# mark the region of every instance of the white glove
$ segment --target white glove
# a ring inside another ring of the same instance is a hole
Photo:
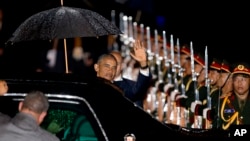
[[[208,113],[212,110],[210,108],[207,108],[203,109],[203,117],[206,119],[208,119],[208,115],[209,117]]]
[[[191,109],[190,107],[191,112],[193,112],[194,114],[196,106],[201,105],[202,105],[202,102],[200,101],[195,101],[191,103]]]
[[[165,85],[163,89],[165,91],[163,92],[168,92],[169,89],[174,87],[174,85],[169,83]]]
[[[160,83],[158,80],[155,84],[155,86],[157,89]]]
[[[178,90],[173,90],[170,95],[170,97],[171,101],[175,101],[176,100],[176,96],[181,94],[180,93]]]
[[[150,91],[150,93],[155,94],[157,90],[156,87],[152,87]]]
[[[176,96],[176,101],[180,99],[185,98],[186,100],[187,96],[186,95],[180,94]]]

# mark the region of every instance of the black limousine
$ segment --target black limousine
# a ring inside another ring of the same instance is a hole
[[[6,81],[8,85],[8,92],[3,96],[1,96],[0,108],[1,112],[14,116],[17,111],[17,103],[22,100],[27,93],[33,90],[39,90],[45,93],[50,101],[50,106],[47,117],[41,125],[45,129],[55,134],[63,141],[70,140],[95,141],[123,141],[127,135],[133,136],[136,141],[166,141],[172,139],[176,140],[185,139],[199,140],[204,139],[230,139],[229,131],[196,129],[189,129],[174,125],[162,123],[160,122],[151,115],[124,97],[122,92],[110,83],[100,78],[87,78],[76,76],[72,74],[58,74],[36,73],[16,75],[3,74],[0,75],[0,79]],[[11,103],[7,101],[11,99]]]

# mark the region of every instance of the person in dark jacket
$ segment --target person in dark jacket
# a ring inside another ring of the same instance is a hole
[[[119,51],[115,51],[109,52],[116,58],[117,62],[117,66],[116,75],[113,81],[113,83],[121,89],[124,93],[127,98],[134,102],[139,106],[143,107],[143,99],[146,97],[147,91],[150,85],[150,83],[152,79],[152,75],[148,66],[147,55],[145,48],[142,43],[138,40],[136,40],[133,47],[134,51],[134,53],[129,54],[133,57],[131,58],[135,60],[139,63],[140,66],[136,81],[123,77],[123,72],[122,67],[123,59],[121,54]]]
[[[94,64],[94,68],[96,72],[96,75],[97,77],[105,79],[111,82],[113,82],[114,77],[115,78],[117,67],[117,61],[115,57],[113,55],[109,54],[102,54],[98,59],[96,63]]]
[[[147,90],[149,87],[151,81],[152,75],[149,70],[146,51],[144,47],[140,41],[136,41],[134,44],[134,53],[129,54],[135,59],[135,60],[139,62],[141,67],[139,72],[137,81],[132,80],[122,77],[122,69],[121,65],[123,60],[122,59],[120,52],[114,52],[116,51],[111,52],[108,54],[104,54],[99,57],[97,63],[94,64],[94,68],[96,72],[97,77],[103,78],[109,81],[117,87],[123,92],[124,96],[133,102],[134,102],[139,106],[143,107],[143,100],[146,95]]]
[[[60,140],[56,136],[51,133],[40,127],[40,125],[43,121],[47,113],[47,111],[49,107],[48,99],[47,98],[42,92],[38,91],[34,91],[27,94],[24,100],[19,103],[19,113],[18,113],[8,122],[1,124],[0,129],[0,141],[28,141],[32,140],[41,141],[58,141]]]

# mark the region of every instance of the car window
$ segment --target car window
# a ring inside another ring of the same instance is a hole
[[[91,124],[88,119],[86,115],[82,113],[77,113],[77,112],[65,109],[60,109],[50,108],[46,117],[41,125],[43,128],[52,133],[57,135],[61,140],[66,141],[70,140],[71,141],[75,140],[80,141],[86,141],[84,140],[93,141],[91,140],[96,141],[98,140]]]
[[[57,136],[63,141],[95,141],[103,140],[107,140],[104,130],[100,128],[100,123],[94,112],[91,108],[87,101],[81,97],[63,94],[47,94],[50,103],[50,107],[44,120],[41,124],[41,127]],[[8,93],[4,95],[6,96],[1,97],[1,100],[6,99],[10,100],[11,99],[14,104],[11,106],[11,110],[6,111],[3,113],[13,116],[19,111],[17,109],[19,101],[23,100],[23,98],[26,95],[22,93]]]

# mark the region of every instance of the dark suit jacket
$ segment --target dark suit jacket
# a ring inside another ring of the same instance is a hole
[[[150,72],[148,77],[139,72],[139,74],[137,80],[138,81],[135,81],[124,78],[123,79],[122,81],[114,81],[113,83],[121,89],[124,93],[125,97],[126,97],[132,101],[137,103],[140,106],[142,106],[142,102],[146,95],[151,81],[152,79],[152,75]]]

